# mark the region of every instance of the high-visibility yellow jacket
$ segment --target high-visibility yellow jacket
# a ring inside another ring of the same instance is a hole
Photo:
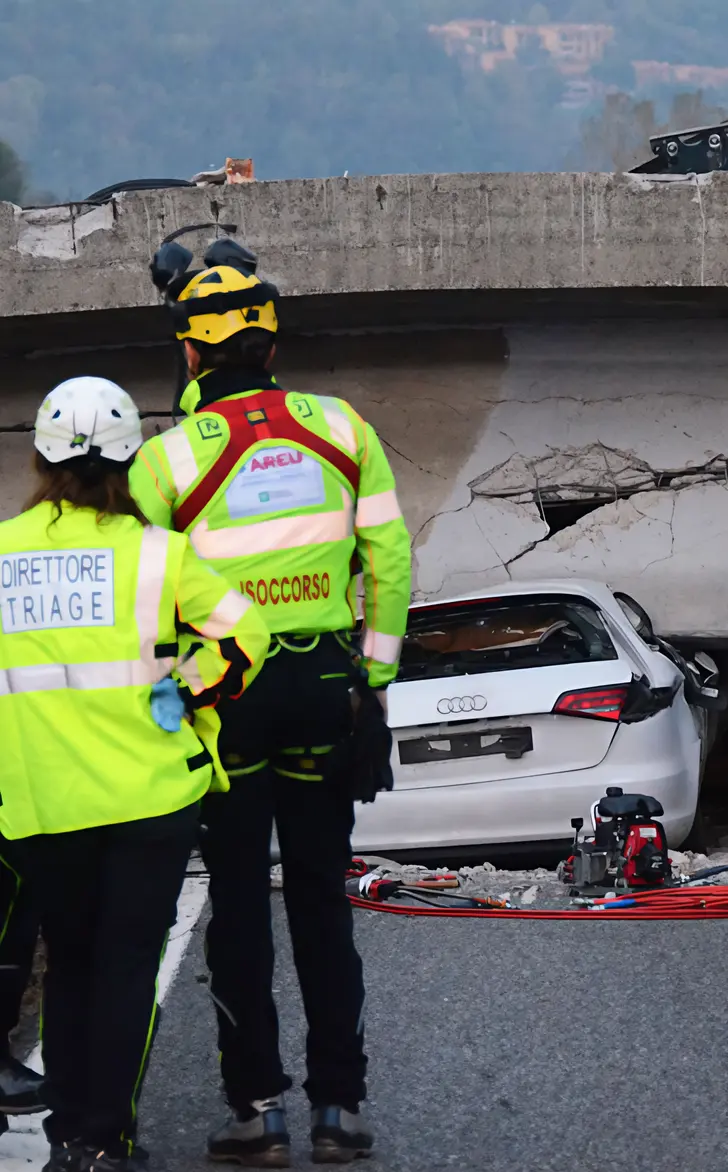
[[[411,561],[409,538],[396,495],[394,478],[376,432],[343,400],[280,390],[273,378],[250,389],[242,372],[224,369],[208,372],[186,389],[181,403],[189,418],[143,445],[130,472],[130,486],[139,506],[155,524],[188,532],[196,551],[260,607],[271,632],[307,634],[352,629],[356,620],[356,571],[362,567],[365,593],[363,649],[371,686],[382,687],[395,678],[410,599]]]
[[[0,832],[10,839],[68,831],[162,815],[196,802],[211,785],[215,725],[209,707],[223,691],[239,692],[263,665],[270,638],[258,610],[197,557],[185,536],[142,524],[130,516],[97,520],[94,510],[65,507],[57,521],[54,507],[44,503],[0,525]],[[207,749],[186,720],[177,734],[161,730],[151,717],[151,687],[178,665],[206,731]]]

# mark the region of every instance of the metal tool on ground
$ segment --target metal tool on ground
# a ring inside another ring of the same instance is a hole
[[[373,871],[367,874],[347,879],[346,886],[347,894],[351,896],[362,897],[374,902],[381,902],[393,896],[396,891],[403,887],[402,880]]]
[[[425,873],[419,879],[407,879],[382,867],[369,867],[363,859],[354,858],[347,876],[346,891],[350,899],[367,901],[377,905],[390,900],[414,903],[422,903],[435,908],[455,907],[460,908],[506,908],[511,905],[506,901],[464,895],[456,890],[460,887],[460,880],[454,872],[434,873]]]
[[[581,818],[572,819],[574,834],[573,854],[561,867],[562,878],[578,891],[600,888],[626,892],[632,889],[661,887],[672,882],[672,871],[664,828],[658,820],[664,813],[663,807],[656,799],[640,794],[625,794],[620,787],[609,787],[605,797],[592,806],[592,834],[581,836],[584,822]]]

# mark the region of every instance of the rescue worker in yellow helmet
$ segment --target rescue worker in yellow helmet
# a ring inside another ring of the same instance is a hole
[[[211,784],[216,751],[211,707],[222,694],[240,694],[259,669],[269,644],[268,632],[255,607],[198,558],[185,536],[150,526],[129,494],[128,468],[142,442],[140,418],[132,400],[121,388],[104,379],[80,378],[63,383],[46,397],[38,413],[35,435],[37,486],[26,512],[0,525],[0,721],[3,749],[0,848],[37,898],[48,963],[45,983],[43,1045],[51,1156],[45,1172],[102,1172],[130,1165],[136,1095],[153,1031],[157,973],[198,826],[199,802]],[[205,717],[206,747],[185,717],[185,705],[195,718]]]
[[[281,1064],[272,980],[274,958],[269,897],[270,840],[275,818],[285,876],[285,901],[308,1025],[306,1089],[312,1108],[313,1159],[344,1163],[372,1149],[372,1134],[358,1107],[366,1095],[363,1020],[364,986],[345,889],[356,798],[373,801],[377,788],[391,788],[391,737],[383,714],[387,686],[396,674],[410,597],[410,543],[387,460],[375,431],[343,400],[283,391],[270,371],[278,325],[276,289],[253,274],[252,258],[229,240],[219,240],[204,258],[209,268],[193,274],[186,269],[192,255],[175,243],[158,252],[152,273],[166,293],[191,378],[180,400],[187,420],[143,445],[131,473],[132,492],[153,522],[187,532],[199,554],[259,606],[275,639],[267,662],[249,696],[221,705],[221,757],[233,783],[230,794],[211,796],[203,805],[203,853],[209,872],[213,915],[207,941],[212,993],[218,1013],[222,1076],[232,1116],[208,1141],[211,1158],[282,1168],[290,1161],[283,1093],[292,1085]],[[356,621],[355,557],[364,571],[365,625],[359,663],[350,637]],[[356,689],[356,716],[352,716],[352,688]]]

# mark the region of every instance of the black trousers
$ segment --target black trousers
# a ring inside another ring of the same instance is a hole
[[[232,772],[232,793],[207,796],[203,804],[202,852],[209,872],[212,913],[206,944],[212,992],[217,1008],[223,1081],[230,1106],[242,1110],[253,1100],[275,1096],[291,1086],[280,1059],[277,1014],[272,992],[274,960],[270,904],[270,840],[275,819],[285,875],[284,898],[308,1026],[306,1091],[313,1105],[335,1104],[353,1110],[366,1095],[363,1026],[364,991],[361,962],[354,944],[352,913],[345,892],[345,874],[350,862],[354,810],[342,777],[329,781],[313,780],[322,755],[313,751],[342,738],[351,723],[347,652],[329,635],[314,650],[305,653],[282,650],[267,664],[246,696],[222,708],[223,732],[220,743],[223,760]],[[245,773],[263,760],[265,768]]]
[[[79,1138],[112,1154],[124,1154],[135,1133],[136,1101],[153,1035],[156,1010],[156,980],[168,933],[176,920],[176,905],[197,827],[198,805],[167,816],[65,834],[47,835],[3,844],[37,900],[48,955],[44,994],[43,1054],[47,1080],[47,1100],[52,1112],[44,1124],[50,1142],[57,1143]]]
[[[39,922],[38,911],[29,888],[7,862],[0,857],[0,1058],[9,1055],[9,1035],[18,1023],[22,999],[31,974],[35,948],[39,933]]]

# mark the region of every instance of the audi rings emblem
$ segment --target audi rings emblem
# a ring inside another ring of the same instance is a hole
[[[441,714],[465,713],[475,711],[481,711],[486,708],[487,703],[486,699],[481,695],[471,696],[449,698],[444,698],[439,701],[437,705],[437,711]]]

